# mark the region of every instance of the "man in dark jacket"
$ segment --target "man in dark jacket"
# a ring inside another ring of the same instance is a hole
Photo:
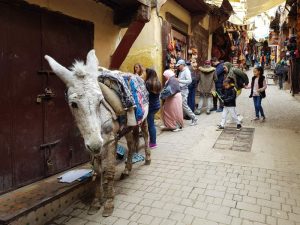
[[[279,80],[279,89],[283,89],[283,82],[284,82],[288,72],[287,66],[285,61],[283,60],[281,60],[277,65],[274,72],[278,76]]]
[[[238,116],[236,110],[236,101],[237,93],[235,89],[234,85],[231,81],[226,79],[223,84],[224,87],[223,92],[219,93],[218,94],[223,101],[224,103],[224,108],[222,114],[222,120],[219,126],[218,125],[218,130],[223,130],[226,123],[226,119],[228,114],[230,114],[232,118],[233,118],[237,125],[237,130],[240,130],[241,128],[241,124],[238,118]]]
[[[217,79],[215,83],[216,91],[220,93],[221,93],[223,88],[224,74],[225,76],[224,68],[224,64],[219,62],[219,60],[215,57],[213,57],[211,61],[212,61],[212,65],[216,68],[216,71]],[[213,98],[213,103],[214,107],[213,110],[217,112],[222,112],[223,110],[223,103],[217,96]],[[218,98],[219,100],[219,109],[218,106]]]

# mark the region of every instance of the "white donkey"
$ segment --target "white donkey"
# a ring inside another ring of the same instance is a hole
[[[116,121],[111,109],[105,100],[98,84],[97,78],[99,74],[98,67],[99,62],[93,49],[87,55],[86,63],[75,61],[70,71],[52,58],[46,55],[45,57],[53,71],[67,86],[67,98],[72,113],[75,118],[76,123],[83,137],[86,148],[92,156],[92,161],[96,174],[96,186],[95,197],[90,208],[89,213],[94,213],[100,209],[102,202],[104,206],[103,216],[109,216],[113,213],[114,205],[114,186],[116,148],[118,140],[116,137],[120,129],[119,123]],[[128,151],[127,161],[123,175],[128,176],[132,168],[132,155],[134,150],[136,150],[138,141],[138,126],[129,128],[125,136],[127,141]],[[146,154],[145,164],[149,165],[151,161],[150,151],[148,147],[148,128],[146,120],[140,124],[145,143],[145,156]]]

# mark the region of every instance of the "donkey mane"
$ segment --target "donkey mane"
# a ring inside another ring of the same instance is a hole
[[[74,74],[75,75],[78,77],[82,78],[84,77],[88,74],[92,74],[94,72],[93,69],[94,68],[91,68],[87,65],[86,65],[84,61],[80,60],[75,60],[75,61],[70,68],[70,69]]]

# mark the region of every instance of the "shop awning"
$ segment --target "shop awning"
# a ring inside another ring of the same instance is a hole
[[[250,25],[237,25],[232,23],[228,21],[227,20],[224,24],[224,29],[225,27],[226,31],[230,32],[237,31],[249,31],[250,29]]]
[[[247,15],[246,13],[247,18],[250,18],[254,16],[258,15],[271,9],[276,6],[281,4],[285,2],[285,0],[247,0]]]

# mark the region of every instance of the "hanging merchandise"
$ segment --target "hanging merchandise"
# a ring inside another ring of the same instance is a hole
[[[297,43],[297,39],[296,36],[290,36],[292,37],[288,40],[287,49],[288,49],[290,53],[290,57],[292,58],[296,58]]]

